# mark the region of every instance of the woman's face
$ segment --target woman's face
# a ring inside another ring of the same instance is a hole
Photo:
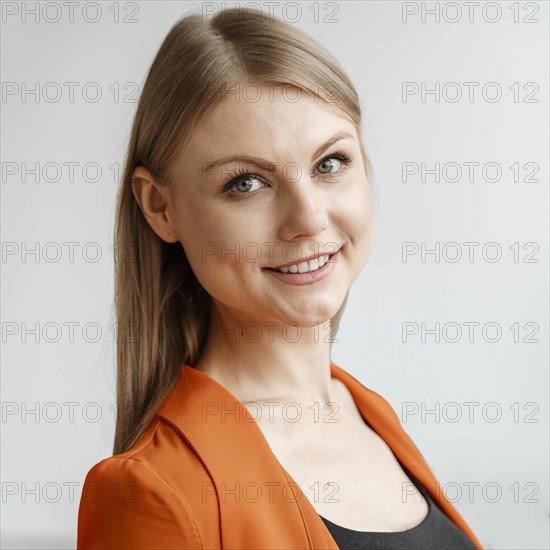
[[[210,112],[205,120],[194,130],[192,139],[174,170],[174,184],[169,187],[167,214],[173,233],[181,243],[196,277],[213,299],[220,313],[240,323],[291,323],[309,327],[327,321],[337,313],[351,285],[367,262],[371,246],[371,197],[357,133],[354,125],[324,102],[294,88],[262,87],[260,100],[252,102],[244,95],[230,94]],[[313,255],[331,254],[341,249],[328,274],[309,284],[291,284],[292,275],[278,278],[264,268],[282,266]],[[247,160],[227,160],[235,156],[247,157]],[[351,158],[348,165],[340,156]],[[241,171],[251,175],[239,175]]]

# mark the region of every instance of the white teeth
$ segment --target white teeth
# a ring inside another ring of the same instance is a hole
[[[298,272],[301,273],[305,273],[309,271],[310,271],[310,269],[309,262],[303,262],[298,264]]]
[[[321,257],[311,260],[307,262],[303,262],[286,267],[278,268],[272,268],[283,273],[303,273],[315,271],[325,265],[329,258],[329,254]]]

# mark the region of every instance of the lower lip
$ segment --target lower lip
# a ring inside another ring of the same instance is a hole
[[[267,268],[261,270],[265,272],[279,280],[288,284],[295,285],[307,285],[318,281],[329,275],[333,270],[339,260],[340,254],[340,250],[336,251],[323,266],[315,271],[303,273],[284,273]]]

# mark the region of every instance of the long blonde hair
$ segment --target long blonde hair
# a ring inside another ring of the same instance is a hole
[[[180,242],[166,243],[155,234],[142,214],[131,190],[133,170],[139,166],[147,167],[160,184],[170,185],[171,172],[179,153],[183,151],[192,130],[221,98],[220,90],[229,90],[243,82],[276,85],[291,85],[329,103],[352,122],[360,133],[361,111],[357,92],[342,68],[326,49],[301,31],[281,19],[246,9],[232,8],[221,11],[207,22],[200,14],[187,15],[174,25],[163,42],[151,66],[138,103],[129,142],[123,178],[118,196],[115,232],[116,250],[120,252],[115,262],[115,305],[118,330],[117,347],[117,420],[113,453],[118,454],[130,449],[149,424],[161,403],[173,386],[184,364],[192,365],[199,357],[207,336],[212,300],[194,276]],[[333,321],[337,327],[347,301],[347,296]],[[370,165],[361,142],[363,158],[368,176]]]

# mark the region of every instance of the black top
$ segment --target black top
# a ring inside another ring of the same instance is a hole
[[[446,516],[432,499],[427,491],[419,481],[401,464],[404,471],[426,500],[429,508],[428,514],[420,524],[408,530],[397,532],[372,532],[351,530],[333,523],[322,516],[321,517],[336,543],[341,550],[364,550],[368,549],[407,550],[476,550],[475,545],[460,528]]]

